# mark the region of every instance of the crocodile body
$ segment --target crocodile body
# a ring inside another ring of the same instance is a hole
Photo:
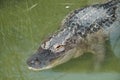
[[[117,13],[118,5],[120,2],[120,0],[113,0],[109,2],[104,4],[98,4],[87,7],[80,9],[78,9],[70,13],[62,22],[61,29],[49,38],[48,39],[48,40],[43,42],[37,52],[32,57],[28,59],[27,64],[28,64],[30,69],[39,70],[48,69],[63,63],[71,59],[71,58],[75,58],[80,56],[85,52],[91,52],[96,55],[96,63],[100,63],[103,61],[105,52],[104,44],[106,39],[108,35],[106,30],[116,21],[117,21]]]

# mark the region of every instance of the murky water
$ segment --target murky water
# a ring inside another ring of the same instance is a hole
[[[35,72],[37,71],[32,71],[28,69],[26,63],[26,59],[36,51],[40,44],[43,39],[58,29],[61,21],[65,16],[67,14],[71,11],[77,8],[84,7],[82,6],[90,5],[96,3],[103,2],[106,0],[1,0],[0,3],[0,80],[74,80],[72,79],[79,80],[120,80],[120,32],[120,28],[116,30],[114,34],[111,34],[111,36],[110,40],[106,42],[106,45],[107,51],[104,63],[100,69],[99,71],[94,71],[92,61],[93,63],[93,58],[92,54],[86,54],[77,59],[73,59],[70,61],[66,63],[49,70],[41,71]]]

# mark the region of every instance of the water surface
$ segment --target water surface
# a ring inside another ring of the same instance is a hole
[[[86,54],[77,59],[73,59],[66,63],[49,70],[41,71],[36,72],[28,69],[26,63],[27,58],[35,52],[40,45],[41,41],[46,37],[57,30],[59,28],[60,24],[60,23],[69,12],[75,9],[89,5],[97,3],[102,3],[106,1],[104,0],[1,0],[0,3],[0,80],[74,80],[72,79],[79,80],[120,80],[120,49],[120,34],[119,30],[115,33],[111,35],[111,39],[106,42],[106,46],[107,50],[105,60],[102,66],[99,71],[94,71],[93,68],[93,58],[92,54]],[[113,46],[110,45],[112,44]]]

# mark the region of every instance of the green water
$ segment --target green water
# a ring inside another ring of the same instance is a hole
[[[81,57],[76,59],[72,59],[72,60],[66,63],[49,70],[41,71],[36,72],[28,69],[26,63],[27,58],[35,52],[40,45],[41,41],[46,37],[57,30],[59,27],[61,21],[69,12],[73,10],[84,6],[93,4],[96,3],[103,2],[106,0],[0,0],[0,80],[75,80],[120,80],[120,58],[115,55],[113,51],[115,50],[117,53],[117,55],[120,55],[119,53],[120,43],[120,39],[119,35],[118,38],[114,40],[113,40],[112,44],[117,43],[117,47],[116,44],[113,49],[111,49],[110,42],[110,41],[106,42],[107,54],[105,58],[105,61],[99,71],[93,71],[93,67],[92,63],[93,61],[93,57],[91,54],[87,54]],[[69,6],[69,9],[64,7]]]

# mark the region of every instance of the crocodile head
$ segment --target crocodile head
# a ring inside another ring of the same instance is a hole
[[[69,60],[73,57],[74,53],[76,50],[75,46],[76,44],[75,37],[73,37],[73,31],[69,31],[71,30],[67,28],[68,29],[63,29],[54,35],[46,41],[42,43],[42,44],[36,53],[30,57],[27,61],[27,63],[29,67],[29,69],[36,70],[42,70],[52,68]]]

